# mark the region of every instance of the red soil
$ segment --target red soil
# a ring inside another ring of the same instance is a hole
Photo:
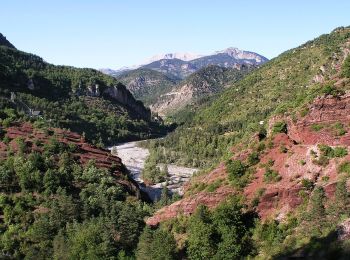
[[[326,144],[332,146],[341,146],[346,148],[349,152],[350,138],[350,93],[341,97],[325,97],[317,98],[309,107],[309,112],[305,117],[301,117],[295,122],[290,117],[274,118],[270,119],[270,127],[277,121],[284,120],[288,125],[288,134],[278,134],[273,137],[273,148],[267,148],[261,156],[254,178],[244,189],[243,193],[247,199],[248,205],[257,195],[258,191],[264,189],[264,193],[260,198],[259,203],[256,209],[262,220],[271,217],[280,219],[303,202],[299,191],[307,192],[301,183],[303,179],[309,179],[319,186],[323,186],[327,196],[332,197],[334,193],[338,177],[337,166],[344,161],[350,161],[350,154],[343,158],[331,159],[328,165],[320,166],[314,163],[314,159],[311,153],[312,150],[319,155],[318,144]],[[156,225],[163,221],[176,217],[180,213],[188,215],[194,212],[199,204],[206,204],[210,209],[216,206],[230,195],[235,194],[234,189],[229,186],[225,185],[213,193],[203,192],[187,196],[183,199],[159,210],[147,220],[147,225]],[[218,168],[206,175],[194,178],[191,183],[200,182],[210,184],[219,178],[227,179],[224,165],[220,164]],[[271,168],[279,173],[281,180],[275,183],[264,183],[265,165],[270,159],[275,162]],[[339,136],[334,129],[334,123],[341,123],[346,133]],[[245,159],[247,155],[247,149],[233,158]],[[316,124],[323,126],[318,132],[312,127]],[[281,146],[286,147],[288,151],[282,151]]]
[[[113,175],[116,176],[116,182],[122,185],[132,194],[139,196],[139,190],[138,186],[128,175],[127,171],[120,158],[112,155],[109,151],[101,148],[98,148],[86,142],[83,137],[76,133],[65,130],[55,128],[49,130],[53,131],[52,136],[49,136],[40,129],[36,129],[29,123],[25,123],[23,124],[16,124],[4,130],[5,130],[6,134],[11,140],[8,146],[2,142],[0,142],[0,158],[6,158],[9,147],[16,152],[18,149],[15,138],[23,138],[27,145],[33,151],[42,152],[42,147],[39,147],[34,144],[37,140],[43,143],[46,143],[54,136],[59,142],[67,144],[74,144],[76,147],[73,157],[82,165],[86,165],[89,161],[94,160],[96,167],[109,169],[113,169]]]

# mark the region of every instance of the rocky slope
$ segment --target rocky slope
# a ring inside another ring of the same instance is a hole
[[[103,92],[103,95],[107,95],[108,96],[119,103],[127,107],[136,113],[137,116],[147,121],[151,121],[151,113],[149,109],[145,107],[141,101],[136,100],[127,88],[122,84],[118,84],[115,86],[106,88]]]
[[[168,92],[158,97],[157,101],[150,106],[151,110],[162,116],[168,115],[180,110],[186,106],[191,104],[203,98],[211,96],[224,90],[226,86],[238,80],[255,68],[253,67],[244,65],[240,65],[236,68],[226,68],[218,66],[210,65],[207,67],[203,68],[189,76],[186,80],[182,81]]]
[[[212,55],[206,56],[192,60],[191,63],[192,64],[199,68],[205,67],[209,65],[215,65],[227,68],[236,68],[243,64],[248,65],[261,65],[269,60],[265,57],[253,52],[246,51],[231,47],[221,51],[217,51],[216,53]]]
[[[157,98],[162,94],[170,90],[178,81],[174,79],[168,77],[162,73],[149,69],[137,69],[135,70],[128,71],[117,77],[117,79],[121,81],[133,95],[136,98],[142,100],[146,104],[150,104],[154,103]]]
[[[157,71],[162,73],[166,75],[171,78],[178,79],[183,79],[187,77],[193,73],[198,70],[198,68],[189,62],[178,59],[160,59],[162,60],[155,61],[149,64],[142,66],[142,68],[145,68]]]
[[[185,61],[190,61],[201,57],[204,55],[201,55],[193,53],[187,53],[177,52],[175,53],[171,53],[161,54],[155,55],[152,57],[146,62],[144,63],[148,64],[153,62],[156,61],[164,59],[179,59]]]
[[[350,161],[350,115],[350,93],[339,97],[325,96],[316,99],[309,107],[309,113],[297,120],[286,117],[272,118],[270,122],[271,127],[278,121],[284,120],[287,124],[288,133],[271,134],[270,148],[266,149],[260,156],[260,160],[251,182],[243,189],[243,193],[250,203],[257,197],[258,191],[264,191],[260,195],[256,209],[262,219],[273,217],[281,220],[291,211],[297,208],[303,201],[300,191],[311,193],[311,190],[306,190],[303,184],[307,179],[313,186],[323,186],[328,197],[333,197],[337,181],[340,177],[339,166]],[[160,210],[152,217],[147,220],[148,225],[156,225],[162,221],[175,217],[179,214],[192,214],[199,204],[204,204],[211,208],[217,206],[219,202],[224,201],[228,196],[241,193],[229,184],[225,165],[221,164],[218,168],[206,175],[195,177],[187,187],[187,196],[183,199]],[[328,164],[321,165],[322,152],[319,145],[328,145],[333,148],[341,147],[347,150],[345,157],[328,158]],[[277,183],[265,183],[264,178],[266,164],[273,162],[271,169],[277,172],[282,177]],[[200,184],[204,183],[206,187],[218,181],[223,184],[213,192],[203,191],[193,193]],[[250,151],[244,151],[236,154],[233,159],[246,159]],[[342,124],[344,132],[340,136],[334,128],[336,124]],[[315,131],[315,125],[323,125],[322,129]]]
[[[188,61],[180,60],[182,59],[172,58],[162,59],[143,66],[143,67],[155,70],[163,73],[171,77],[175,77],[183,79],[187,77],[193,73],[201,69],[210,65],[216,65],[221,67],[230,68],[239,68],[242,64],[249,65],[261,65],[267,61],[268,59],[258,54],[251,52],[240,50],[236,48],[228,48],[228,49],[221,51],[215,53],[215,54],[202,57]]]
[[[150,63],[143,65],[137,66],[137,69],[127,69],[115,71],[108,69],[101,69],[102,72],[115,77],[126,85],[129,90],[138,98],[152,106],[152,110],[164,115],[175,108],[179,109],[185,106],[191,102],[193,98],[209,95],[219,92],[223,88],[223,84],[228,82],[230,77],[226,76],[228,72],[221,69],[219,67],[236,70],[240,70],[245,66],[252,67],[262,65],[268,59],[256,53],[240,50],[236,48],[229,48],[222,51],[215,52],[214,54],[206,56],[190,54],[171,53],[163,55],[157,55],[150,59]],[[197,90],[190,82],[195,81],[197,86],[199,81],[198,77],[203,77],[204,85]],[[198,72],[197,76],[190,78],[188,83],[187,78],[195,72]],[[172,88],[183,79],[187,79],[173,89]],[[200,89],[205,89],[202,95]],[[205,75],[205,74],[213,73],[213,75]],[[222,75],[218,77],[219,72]],[[224,77],[229,78],[223,80]],[[212,79],[207,78],[212,77]]]

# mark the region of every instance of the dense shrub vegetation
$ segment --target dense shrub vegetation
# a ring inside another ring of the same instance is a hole
[[[259,259],[273,259],[287,257],[296,253],[302,256],[316,258],[328,259],[335,256],[347,258],[349,247],[346,241],[342,242],[337,239],[337,225],[350,216],[349,205],[349,194],[346,188],[346,181],[340,181],[337,185],[334,199],[326,199],[323,187],[314,187],[309,181],[305,181],[305,188],[311,195],[304,198],[304,203],[292,214],[282,222],[270,219],[262,222],[253,211],[248,210],[240,200],[236,198],[223,203],[213,210],[209,210],[204,206],[200,206],[192,216],[182,216],[164,223],[155,230],[151,231],[147,227],[141,236],[137,251],[142,253],[142,259],[155,259],[154,251],[163,253],[168,252],[162,259],[173,259],[180,256],[186,256],[190,259],[236,259],[248,257]],[[163,240],[171,242],[165,245],[159,245],[155,234],[160,230],[168,233],[168,238]],[[261,189],[257,195],[257,199],[266,191]],[[177,249],[174,245],[173,238],[177,238]],[[162,252],[162,247],[166,248]]]
[[[150,213],[142,202],[135,200],[127,200],[130,196],[123,186],[117,183],[115,176],[108,170],[96,168],[93,162],[83,167],[75,160],[73,154],[75,146],[62,144],[53,137],[49,142],[41,146],[44,150],[40,152],[29,152],[28,143],[18,137],[15,141],[19,151],[12,153],[10,148],[8,156],[0,161],[0,213],[1,217],[0,224],[1,233],[0,240],[0,258],[12,257],[16,259],[53,259],[98,259],[115,258],[119,254],[132,255],[137,245],[139,236],[144,226],[143,218]]]

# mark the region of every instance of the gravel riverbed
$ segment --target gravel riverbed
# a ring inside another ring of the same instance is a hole
[[[145,186],[141,177],[144,166],[146,160],[149,155],[149,150],[138,146],[138,142],[130,142],[115,146],[117,148],[118,158],[119,156],[126,167],[127,167],[130,172],[133,179],[138,182],[141,188],[146,191],[152,200],[157,200],[160,196],[162,188],[166,183],[158,183],[154,185],[150,186]],[[184,183],[188,181],[191,177],[199,169],[168,164],[169,178],[167,184],[168,189],[173,193],[183,194],[183,187]]]

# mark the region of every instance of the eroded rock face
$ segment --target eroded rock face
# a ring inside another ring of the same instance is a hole
[[[152,103],[150,107],[152,111],[164,116],[175,112],[183,108],[187,105],[195,104],[200,99],[219,93],[225,89],[225,86],[230,84],[236,81],[249,71],[255,68],[254,66],[250,66],[237,64],[238,65],[228,68],[212,65],[199,70],[186,79],[175,86],[169,91],[159,96],[156,102]]]
[[[311,129],[314,125],[327,126],[338,123],[343,124],[346,128],[350,119],[350,93],[338,97],[326,96],[317,98],[309,107],[309,111],[306,116],[301,118],[295,123],[287,117],[288,127],[288,134],[291,139],[296,141],[299,143],[308,144],[323,143],[329,145],[350,145],[350,138],[348,134],[335,136],[335,134],[325,127],[316,132]]]
[[[192,86],[188,84],[184,84],[184,85],[177,89],[173,89],[172,91],[161,96],[157,102],[157,103],[154,104],[150,106],[151,110],[156,112],[160,115],[163,116],[168,113],[172,111],[175,111],[186,106],[187,105],[192,101],[194,94],[194,90]]]
[[[93,160],[95,162],[95,166],[101,168],[105,168],[113,171],[117,183],[121,184],[130,194],[140,197],[141,195],[140,191],[136,182],[129,177],[128,172],[122,163],[120,158],[112,155],[108,150],[98,148],[86,142],[83,137],[76,133],[60,129],[51,129],[52,133],[52,136],[44,133],[43,130],[33,128],[32,124],[26,123],[22,124],[17,124],[5,129],[6,134],[11,140],[8,146],[2,142],[0,142],[0,158],[6,158],[9,146],[15,151],[18,149],[15,138],[23,138],[27,145],[27,148],[33,151],[42,152],[42,146],[37,146],[35,141],[39,141],[44,144],[48,142],[53,135],[60,142],[69,145],[75,145],[75,150],[73,153],[73,159],[82,165],[86,165],[89,161]]]
[[[283,119],[288,125],[288,134],[282,133],[275,135],[272,141],[272,147],[266,149],[260,157],[260,162],[257,166],[253,180],[244,188],[243,193],[248,205],[256,198],[260,199],[255,209],[262,219],[272,217],[278,219],[283,219],[287,213],[293,210],[302,203],[301,191],[309,195],[311,191],[304,188],[302,182],[305,179],[312,181],[314,185],[323,187],[327,196],[333,198],[339,175],[337,171],[338,165],[345,161],[350,161],[350,93],[339,97],[324,96],[316,99],[309,107],[309,111],[306,116],[300,117],[295,121],[288,117],[271,118],[270,125]],[[199,204],[204,204],[211,208],[215,207],[229,196],[235,194],[235,190],[227,184],[227,175],[223,164],[209,174],[194,178],[188,186],[187,190],[196,183],[204,183],[208,185],[221,178],[224,184],[213,193],[203,191],[193,194],[186,192],[185,198],[158,211],[146,221],[148,225],[156,225],[165,220],[173,218],[182,213],[188,215],[193,213]],[[327,165],[320,165],[314,162],[320,155],[318,144],[326,144],[330,146],[343,146],[349,154],[342,158],[336,158],[330,159]],[[274,183],[268,183],[264,181],[265,165],[272,162],[271,169],[278,172],[282,179]],[[237,148],[234,159],[244,160],[249,152]],[[341,123],[343,130],[341,134],[331,130],[333,125]],[[321,129],[315,129],[315,124],[320,125]]]
[[[120,84],[116,86],[112,87],[108,87],[108,88],[104,90],[103,94],[108,96],[112,98],[121,104],[130,108],[143,119],[147,121],[151,121],[151,113],[149,109],[145,108],[142,102],[135,99],[130,92],[131,91],[128,91],[124,85]]]
[[[341,146],[346,148],[350,153],[350,135],[349,131],[350,115],[350,95],[346,94],[338,97],[326,96],[316,98],[313,103],[308,107],[309,111],[305,117],[300,116],[296,122],[289,117],[281,118],[273,118],[270,122],[271,127],[274,122],[284,120],[288,126],[288,134],[280,134],[274,137],[274,147],[266,152],[261,159],[261,163],[266,163],[270,159],[274,160],[274,165],[271,167],[278,172],[282,176],[282,180],[274,184],[267,185],[263,183],[264,169],[258,169],[253,182],[246,187],[244,194],[250,199],[254,198],[257,190],[265,188],[266,192],[261,198],[257,209],[261,217],[265,218],[270,216],[279,217],[296,208],[302,201],[300,196],[300,192],[303,188],[301,182],[304,178],[313,181],[317,186],[322,186],[329,197],[333,196],[338,178],[337,167],[341,162],[350,160],[349,154],[343,158],[331,159],[328,165],[322,166],[315,164],[312,153],[320,154],[318,144],[325,144],[331,146]],[[345,133],[340,134],[332,128],[337,124],[341,124]],[[281,152],[281,145],[287,149],[285,153]]]

